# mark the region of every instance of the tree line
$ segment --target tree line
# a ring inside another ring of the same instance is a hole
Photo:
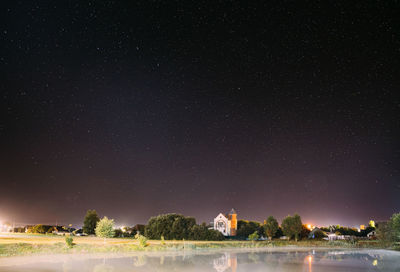
[[[285,235],[289,239],[294,239],[297,241],[298,239],[308,237],[309,230],[302,224],[301,217],[297,214],[292,215],[294,216],[289,215],[283,219],[281,226],[280,227],[277,220],[273,216],[269,216],[265,221],[264,224],[255,221],[239,220],[238,219],[237,239],[244,239],[255,240],[261,237],[268,237],[269,239],[278,238]]]
[[[208,228],[206,224],[196,224],[195,218],[172,213],[151,217],[146,225],[138,225],[133,228],[127,228],[124,232],[120,229],[115,229],[111,232],[113,222],[111,223],[108,218],[100,220],[95,210],[89,210],[85,217],[83,227],[83,232],[90,235],[94,234],[101,237],[125,237],[143,235],[149,239],[183,240],[207,240],[212,241],[223,240],[224,236],[218,231]]]
[[[225,238],[219,231],[209,228],[206,223],[197,224],[194,217],[187,217],[176,213],[158,215],[150,218],[147,225],[137,225],[133,227],[128,227],[124,229],[115,229],[113,220],[105,217],[101,220],[95,210],[88,210],[85,216],[82,229],[84,233],[101,237],[137,237],[144,236],[149,239],[174,240],[204,240],[213,241],[224,240]],[[243,239],[256,240],[262,237],[267,237],[271,239],[285,236],[289,239],[299,240],[300,239],[308,238],[310,231],[302,222],[301,217],[297,214],[292,215],[294,216],[289,215],[282,220],[281,226],[273,216],[269,216],[262,224],[256,221],[238,220],[237,234],[236,239]],[[380,222],[377,226],[376,230],[378,239],[386,243],[400,242],[400,212],[392,216],[388,222]],[[364,236],[376,229],[371,225],[364,230],[358,231],[355,229],[338,226],[330,226],[326,228],[322,227],[315,234],[315,238],[321,238],[325,236],[325,232],[334,232],[341,235]],[[37,233],[50,233],[54,230],[54,226],[43,225],[39,224],[28,229],[28,232]]]

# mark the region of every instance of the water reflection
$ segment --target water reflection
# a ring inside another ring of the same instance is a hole
[[[114,271],[114,267],[112,265],[108,265],[106,262],[107,259],[105,258],[103,258],[103,262],[100,264],[95,265],[94,269],[93,267],[93,272],[112,272]]]
[[[212,271],[217,272],[264,271],[302,271],[315,272],[322,271],[326,272],[335,271],[400,271],[400,252],[372,250],[351,251],[347,250],[299,250],[292,249],[287,251],[247,250],[208,251],[172,252],[167,252],[162,254],[152,253],[145,253],[127,257],[112,256],[102,257],[92,256],[88,257],[71,255],[61,256],[61,259],[32,257],[24,262],[20,259],[13,265],[4,265],[3,258],[0,264],[0,272],[7,271],[11,272],[18,271],[55,271],[70,272],[74,271],[95,272],[123,272],[160,271],[195,272]]]
[[[313,259],[312,255],[308,255],[306,258],[306,260],[308,263],[308,272],[312,272],[312,263]]]
[[[145,255],[141,255],[133,257],[133,265],[136,267],[140,267],[146,265],[147,261],[147,260]],[[160,264],[162,264],[161,260],[160,259]]]
[[[213,261],[213,267],[217,272],[221,272],[228,271],[236,272],[237,266],[237,258],[236,254],[226,253],[224,253],[224,255],[218,258],[215,258]]]

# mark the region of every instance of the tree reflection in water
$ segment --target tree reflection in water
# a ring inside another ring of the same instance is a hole
[[[196,272],[203,271],[226,272],[249,271],[257,272],[280,271],[302,271],[315,272],[319,271],[330,272],[347,271],[400,271],[400,252],[377,250],[332,250],[282,249],[248,250],[233,249],[224,251],[214,250],[207,251],[197,250],[182,252],[166,252],[162,253],[146,252],[132,256],[111,255],[105,256],[77,256],[67,255],[57,258],[43,258],[39,260],[31,257],[30,262],[19,262],[9,266],[5,266],[0,261],[0,272],[33,271],[44,271],[67,272],[77,271],[84,272],[149,272],[153,271],[162,272],[172,271],[181,272]]]

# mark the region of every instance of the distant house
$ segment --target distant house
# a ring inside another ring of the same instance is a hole
[[[374,230],[370,232],[367,234],[367,237],[370,239],[375,239],[376,237],[376,231]]]
[[[335,233],[329,233],[328,232],[327,237],[328,235],[327,240],[331,241],[340,240],[350,240],[354,239],[354,236],[348,235],[339,235]]]
[[[78,236],[86,236],[88,235],[84,233],[82,229],[77,229],[73,231],[73,235]]]
[[[67,228],[62,226],[54,226],[54,228],[52,232],[54,234],[62,236],[71,235],[71,233],[76,229],[71,228]]]
[[[237,230],[237,213],[232,207],[232,209],[229,213],[225,215],[221,213],[215,218],[214,219],[214,229],[219,231],[225,236],[236,236]]]
[[[316,227],[309,233],[308,238],[309,239],[322,238],[327,236],[325,234],[320,228]]]
[[[25,233],[30,233],[32,230],[34,226],[35,225],[26,225],[25,228]]]

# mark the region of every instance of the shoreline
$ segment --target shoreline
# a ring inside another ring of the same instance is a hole
[[[75,244],[71,249],[64,244],[59,242],[51,244],[47,243],[42,244],[32,243],[16,243],[0,244],[0,259],[11,257],[25,256],[62,255],[111,254],[120,254],[125,255],[143,253],[148,254],[186,252],[198,252],[228,250],[243,250],[256,251],[260,250],[267,251],[274,251],[307,250],[311,249],[326,250],[360,250],[364,249],[377,250],[388,250],[398,252],[397,248],[382,247],[377,244],[364,244],[343,242],[339,243],[332,243],[325,241],[301,241],[297,242],[283,241],[261,241],[257,242],[243,241],[223,241],[219,242],[205,241],[166,241],[164,245],[157,241],[150,241],[146,247],[142,247],[138,245],[137,241],[133,240],[120,244],[107,243],[105,244],[95,244],[85,243]]]
[[[169,251],[141,251],[123,252],[91,253],[73,253],[35,254],[1,257],[0,267],[5,267],[17,265],[25,265],[33,263],[56,263],[68,261],[76,261],[106,259],[114,259],[145,256],[148,257],[188,257],[196,255],[204,255],[223,254],[228,253],[232,254],[249,253],[259,253],[263,252],[274,253],[281,252],[285,253],[298,252],[328,252],[335,255],[342,254],[360,253],[365,252],[371,254],[383,254],[398,255],[400,259],[400,251],[380,248],[356,248],[334,247],[323,247],[287,246],[276,246],[278,247],[238,248],[218,248],[181,250]]]

